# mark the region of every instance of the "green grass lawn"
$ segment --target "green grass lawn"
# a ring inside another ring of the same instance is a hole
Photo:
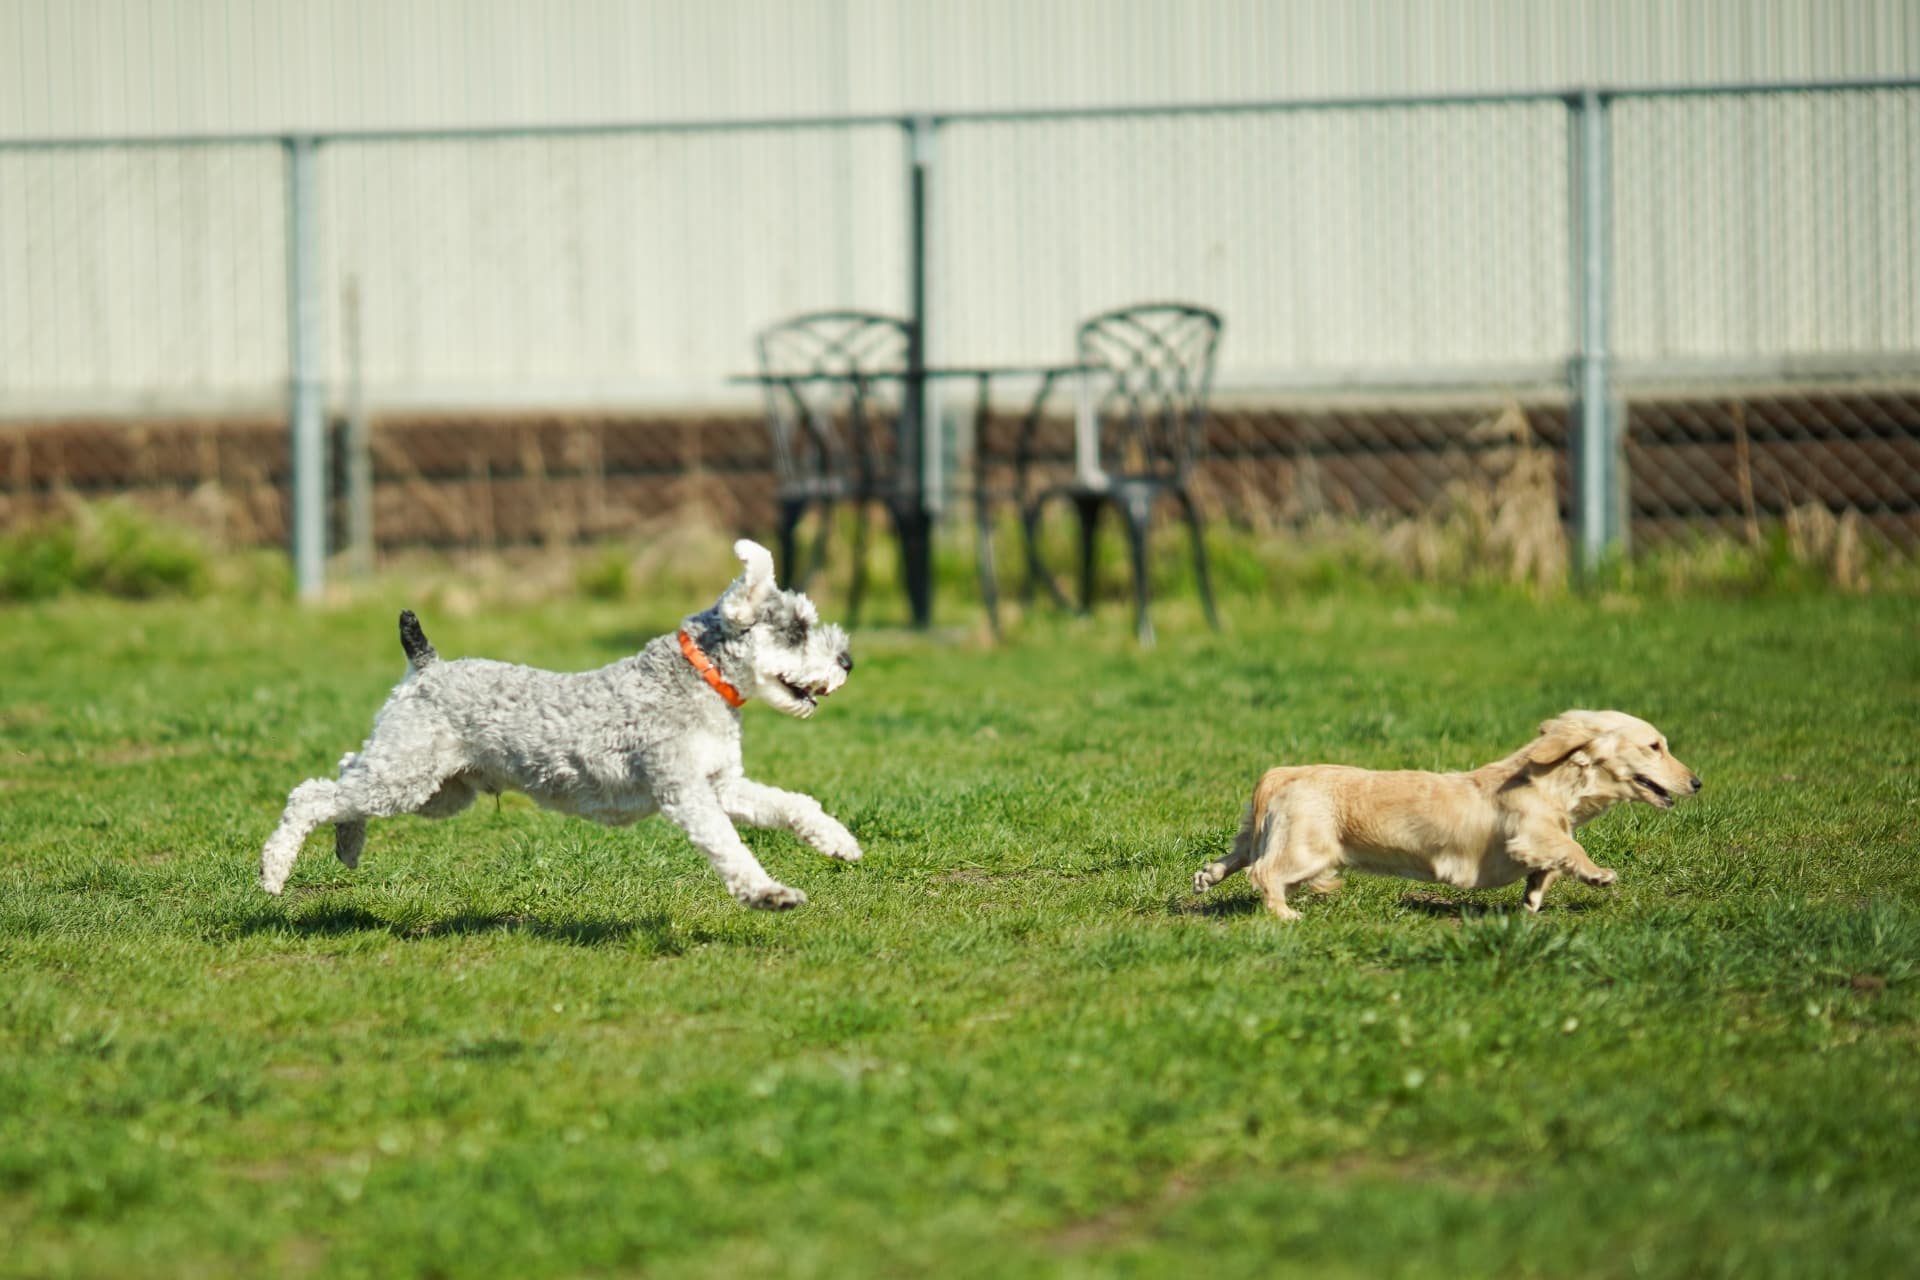
[[[782,917],[737,908],[672,825],[603,830],[508,798],[446,822],[376,821],[360,871],[347,873],[316,834],[280,901],[256,888],[257,852],[289,788],[357,745],[401,665],[392,614],[417,603],[440,650],[576,668],[612,660],[712,595],[461,612],[402,597],[307,612],[286,604],[61,602],[0,612],[0,1274],[43,1275],[1211,1275],[1896,1275],[1920,1268],[1919,631],[1912,597],[1560,601],[1429,591],[1228,600],[1229,632],[1210,636],[1179,599],[1160,611],[1161,647],[1137,651],[1124,615],[1026,621],[1008,643],[858,631],[854,679],[808,724],[747,708],[749,772],[818,797],[864,841],[866,862],[841,867],[774,833],[747,836],[772,871],[813,900]],[[1569,706],[1618,706],[1656,722],[1707,786],[1672,812],[1621,807],[1585,829],[1584,843],[1621,881],[1605,892],[1562,882],[1537,920],[1515,912],[1520,887],[1474,893],[1358,876],[1291,927],[1264,917],[1244,876],[1195,901],[1190,873],[1225,847],[1257,772],[1281,761],[1463,769],[1514,749],[1546,715]]]

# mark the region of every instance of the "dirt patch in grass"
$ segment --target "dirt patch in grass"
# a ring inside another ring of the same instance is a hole
[[[1028,880],[1044,875],[1053,878],[1070,878],[1053,871],[1044,872],[1032,869],[998,872],[994,872],[978,867],[964,867],[930,876],[932,883],[945,883],[989,885]]]
[[[1117,1206],[1101,1214],[1057,1229],[1046,1237],[1045,1245],[1051,1252],[1074,1255],[1106,1249],[1133,1239],[1150,1227],[1154,1221],[1195,1193],[1200,1184],[1194,1177],[1176,1173],[1150,1197]]]
[[[86,751],[83,758],[91,764],[115,767],[173,760],[201,753],[199,745],[171,744],[160,746],[148,743],[124,742],[112,746]]]

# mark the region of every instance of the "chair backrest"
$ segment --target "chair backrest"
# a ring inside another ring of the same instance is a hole
[[[1115,309],[1084,320],[1077,331],[1077,358],[1104,371],[1096,376],[1095,411],[1099,422],[1102,470],[1118,475],[1152,475],[1183,479],[1199,449],[1222,321],[1218,313],[1203,307],[1178,303],[1150,303]]]
[[[761,331],[755,339],[761,373],[782,379],[766,383],[767,413],[781,485],[787,490],[853,488],[870,492],[891,479],[895,466],[895,446],[903,405],[899,372],[907,367],[914,334],[913,322],[899,317],[858,311],[820,311],[790,317]]]

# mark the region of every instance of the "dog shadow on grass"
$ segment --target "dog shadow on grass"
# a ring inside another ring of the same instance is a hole
[[[1209,919],[1220,919],[1249,916],[1263,912],[1263,901],[1257,894],[1196,897],[1190,895],[1173,898],[1169,904],[1169,913],[1175,916]]]
[[[290,933],[304,937],[334,937],[367,933],[384,933],[405,940],[518,933],[538,940],[582,947],[625,946],[654,955],[675,955],[694,947],[724,939],[709,929],[678,927],[668,914],[656,911],[633,919],[593,918],[547,919],[525,913],[464,911],[436,917],[405,915],[387,918],[352,903],[321,903],[284,912],[261,908],[239,924],[237,931],[244,934]],[[744,940],[729,936],[724,940],[737,945]]]
[[[1522,912],[1522,908],[1514,901],[1451,898],[1440,894],[1415,892],[1402,895],[1396,904],[1403,911],[1459,922]],[[1218,919],[1252,916],[1263,913],[1264,903],[1257,894],[1235,894],[1226,896],[1180,897],[1168,901],[1169,914],[1179,917]],[[1593,904],[1576,901],[1557,903],[1548,901],[1542,915],[1581,914],[1593,910]]]
[[[1415,892],[1402,895],[1396,904],[1404,910],[1437,918],[1464,920],[1523,913],[1524,909],[1517,901],[1501,899],[1491,900],[1451,898],[1440,894]],[[1593,908],[1589,903],[1574,901],[1555,903],[1550,900],[1544,904],[1541,914],[1550,916],[1566,913],[1585,913]]]

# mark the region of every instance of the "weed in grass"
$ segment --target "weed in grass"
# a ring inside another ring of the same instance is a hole
[[[581,560],[575,579],[575,586],[579,593],[591,599],[616,600],[626,597],[630,588],[631,571],[629,558],[621,548],[603,548]]]
[[[0,536],[0,601],[39,600],[78,590],[134,599],[203,593],[209,582],[209,553],[196,537],[181,528],[168,525],[124,502],[93,504],[72,502],[59,514],[32,526]]]
[[[1472,976],[1496,986],[1520,971],[1545,964],[1564,964],[1576,954],[1578,936],[1571,927],[1541,921],[1523,910],[1505,908],[1464,916],[1460,928],[1439,934],[1438,959],[1451,967],[1472,971]]]

